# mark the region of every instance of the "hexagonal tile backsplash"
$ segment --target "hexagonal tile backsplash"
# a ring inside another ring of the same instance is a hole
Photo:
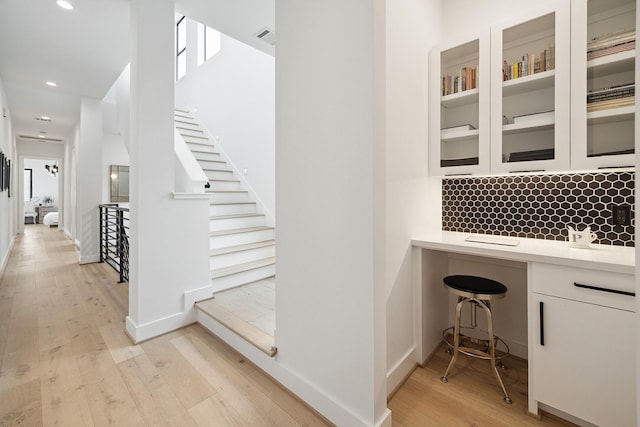
[[[635,179],[634,172],[598,172],[594,173],[542,175],[512,175],[508,176],[444,178],[442,184],[442,230],[451,231],[557,240],[567,240],[567,225],[581,230],[588,225],[598,236],[596,243],[611,245],[634,246],[634,191]],[[629,206],[631,213],[631,226],[613,225],[612,210],[613,205]]]

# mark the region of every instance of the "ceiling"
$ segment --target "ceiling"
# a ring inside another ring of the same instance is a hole
[[[130,0],[68,0],[74,5],[74,10],[65,10],[58,6],[55,0],[0,0],[0,75],[8,100],[14,134],[40,139],[41,132],[45,132],[45,138],[63,140],[68,138],[79,119],[80,99],[84,96],[102,99],[129,62],[129,24]],[[256,38],[254,34],[265,27],[274,29],[275,0],[180,0],[176,5],[176,10],[246,43],[273,55],[274,47]],[[51,123],[35,119],[43,116],[50,117]],[[46,86],[47,81],[56,82],[56,87]]]

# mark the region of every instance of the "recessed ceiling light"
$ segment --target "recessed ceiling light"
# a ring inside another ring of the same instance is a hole
[[[41,116],[41,119],[44,120],[50,120],[50,117],[46,116]]]
[[[56,87],[57,85],[56,83],[51,81],[47,81],[46,84],[47,85],[52,87]]]
[[[58,0],[57,3],[60,7],[67,10],[71,10],[73,9],[73,5],[72,4],[65,0]]]
[[[40,138],[44,138],[44,135],[40,134],[39,136]]]

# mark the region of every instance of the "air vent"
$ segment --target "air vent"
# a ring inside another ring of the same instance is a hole
[[[273,30],[270,29],[265,27],[254,35],[256,37],[260,39],[273,46],[275,46],[276,42],[275,34]]]

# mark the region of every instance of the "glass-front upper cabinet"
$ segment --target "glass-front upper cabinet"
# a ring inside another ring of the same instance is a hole
[[[490,104],[489,63],[490,50],[489,43],[489,30],[477,37],[436,47],[430,54],[430,140],[430,174],[437,175],[474,174],[488,173],[490,164],[489,151],[490,123],[489,108]]]
[[[572,0],[572,82],[571,161],[573,169],[585,169],[634,166],[635,86],[635,52],[636,0]]]
[[[569,169],[570,154],[570,1],[561,0],[545,3],[518,18],[509,20],[493,27],[491,34],[491,172],[508,172],[558,170]]]

